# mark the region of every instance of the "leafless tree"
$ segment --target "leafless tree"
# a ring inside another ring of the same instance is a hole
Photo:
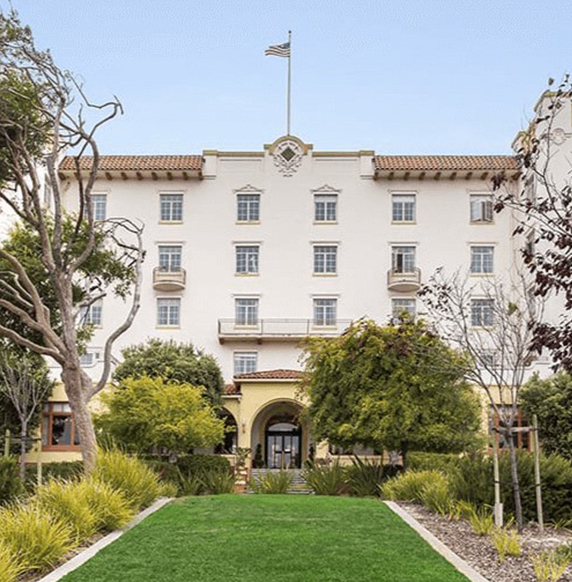
[[[434,325],[438,333],[454,347],[466,355],[464,373],[467,380],[480,388],[486,393],[491,409],[499,420],[499,429],[508,446],[511,463],[511,474],[516,515],[518,527],[522,529],[522,509],[514,437],[518,414],[519,394],[531,365],[538,356],[538,351],[534,343],[534,330],[538,322],[542,320],[544,302],[532,293],[529,277],[515,269],[512,278],[508,277],[503,281],[495,277],[480,278],[477,284],[459,271],[448,277],[439,269],[424,287],[421,293],[429,321]]]
[[[23,482],[25,475],[26,453],[29,435],[28,428],[31,421],[51,392],[53,384],[47,377],[36,369],[38,365],[25,355],[18,357],[10,357],[5,353],[0,358],[0,391],[9,401],[17,414],[20,425],[20,476]]]
[[[123,111],[117,98],[102,104],[91,103],[74,76],[55,65],[50,52],[36,49],[30,29],[22,26],[16,14],[0,15],[0,82],[2,93],[0,108],[0,201],[9,207],[18,220],[35,234],[40,242],[40,259],[47,276],[53,303],[48,302],[37,282],[17,254],[0,245],[0,259],[10,267],[0,274],[0,308],[33,333],[29,334],[16,325],[0,320],[0,334],[17,344],[56,361],[62,368],[61,377],[74,415],[85,465],[88,472],[95,466],[97,452],[95,434],[88,406],[89,400],[106,385],[109,376],[113,343],[131,326],[140,304],[141,269],[143,258],[142,227],[127,219],[114,219],[101,223],[95,221],[91,195],[101,159],[95,136],[97,131]],[[128,314],[106,340],[103,353],[103,372],[95,384],[80,366],[81,339],[78,335],[78,309],[92,304],[111,290],[110,280],[87,274],[86,266],[97,251],[103,249],[112,253],[116,260],[132,273],[130,291],[122,290],[125,297],[130,293]],[[73,152],[76,168],[78,213],[70,218],[65,209],[67,204],[58,176],[58,165],[64,152]],[[73,295],[79,284],[84,290],[82,305],[77,305]],[[45,207],[44,187],[51,193],[52,209]]]

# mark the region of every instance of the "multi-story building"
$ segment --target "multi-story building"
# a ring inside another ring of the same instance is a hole
[[[318,151],[295,136],[284,136],[259,151],[228,152],[207,150],[201,155],[103,156],[93,198],[96,221],[123,215],[144,223],[145,258],[141,309],[131,329],[123,336],[114,356],[119,360],[121,348],[154,337],[192,343],[217,357],[227,383],[224,405],[230,423],[237,427],[225,445],[255,448],[260,443],[267,466],[300,465],[314,446],[308,428],[297,419],[303,405],[295,387],[301,369],[299,341],[310,335],[336,336],[353,321],[366,315],[382,323],[403,310],[413,314],[421,310],[415,293],[436,269],[463,270],[476,279],[508,272],[519,253],[511,236],[514,226],[510,212],[493,213],[490,177],[504,172],[510,187],[520,187],[516,159],[511,156],[380,156],[371,151]],[[75,448],[68,407],[57,393],[44,412],[44,450],[62,458]],[[83,364],[96,375],[103,339],[126,307],[121,300],[109,297],[94,305],[85,317],[96,328]],[[62,162],[59,174],[67,193],[69,210],[74,210],[77,183],[70,158]],[[474,306],[475,325],[482,325],[488,310],[476,300]]]

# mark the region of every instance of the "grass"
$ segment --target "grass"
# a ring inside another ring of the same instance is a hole
[[[224,495],[213,497],[197,497],[177,501],[157,512],[99,553],[84,565],[64,578],[64,582],[139,582],[144,579],[159,582],[227,582],[232,579],[247,582],[343,582],[466,582],[466,578],[435,552],[412,530],[383,504],[371,499],[284,495],[257,495],[247,496]]]

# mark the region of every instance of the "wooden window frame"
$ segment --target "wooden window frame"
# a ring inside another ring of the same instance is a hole
[[[41,426],[42,434],[42,440],[41,451],[70,452],[80,451],[81,449],[80,445],[75,445],[76,427],[73,411],[54,411],[54,405],[58,405],[65,404],[69,406],[69,402],[61,402],[51,401],[45,403],[42,412],[42,422]],[[53,421],[53,416],[65,416],[71,418],[71,423],[70,438],[71,444],[67,445],[52,445]],[[48,425],[47,444],[43,444],[44,433],[43,435],[44,420],[47,416],[48,420]],[[44,408],[47,404],[50,409],[46,412]]]

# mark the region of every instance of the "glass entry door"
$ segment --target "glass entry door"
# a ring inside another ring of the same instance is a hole
[[[270,422],[266,432],[266,464],[267,468],[278,469],[301,468],[301,437],[300,428],[296,425],[286,422],[280,422],[272,425]]]

